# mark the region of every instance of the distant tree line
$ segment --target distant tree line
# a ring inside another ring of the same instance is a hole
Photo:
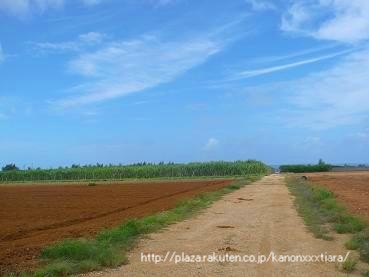
[[[300,173],[319,172],[327,172],[332,170],[333,166],[329,164],[326,164],[321,158],[318,163],[319,164],[313,165],[309,164],[305,165],[300,164],[292,165],[281,165],[280,167],[280,171],[283,172]]]
[[[101,163],[91,164],[87,164],[83,165],[77,164],[73,164],[69,166],[54,168],[56,171],[56,169],[60,170],[65,169],[65,170],[70,169],[94,168],[103,168],[122,167],[127,166],[134,167],[134,166],[138,167],[143,166],[160,166],[175,165],[175,163],[173,162],[163,162],[163,161],[158,163],[146,162],[141,162],[125,165],[120,163],[118,164],[110,164],[112,163],[106,164]],[[11,163],[6,165],[2,167],[2,171],[6,172],[9,171],[14,171],[21,170],[20,168],[15,165],[15,164]],[[43,169],[40,167],[35,168],[31,167],[26,167],[28,168],[24,170],[30,171],[35,170],[39,171],[42,170],[53,170],[53,168],[45,169]]]
[[[343,165],[338,165],[334,167],[338,167],[351,168],[365,168],[369,167],[369,164],[359,164],[355,165],[351,164],[345,164]]]

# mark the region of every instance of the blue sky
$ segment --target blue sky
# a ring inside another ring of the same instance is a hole
[[[128,163],[140,161],[171,161],[180,162],[214,160],[259,159],[271,164],[316,162],[319,158],[336,163],[368,163],[369,145],[369,2],[365,0],[282,0],[278,1],[250,0],[214,1],[168,0],[0,0],[0,164],[14,162],[21,167],[34,166],[51,167],[76,163]]]

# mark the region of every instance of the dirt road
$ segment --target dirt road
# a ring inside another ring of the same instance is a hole
[[[120,268],[103,272],[88,274],[90,276],[231,276],[347,276],[339,271],[338,264],[318,262],[284,263],[270,262],[262,264],[240,262],[236,263],[224,262],[182,263],[176,264],[168,261],[174,251],[179,255],[183,252],[189,255],[210,255],[214,252],[218,254],[251,255],[268,255],[272,251],[277,255],[317,255],[323,253],[334,255],[347,255],[343,244],[336,241],[330,242],[316,239],[307,230],[302,220],[298,215],[293,205],[293,199],[284,183],[283,177],[276,175],[272,175],[226,196],[198,216],[171,226],[162,232],[151,235],[147,238],[140,241],[138,245],[131,253],[129,257],[129,263]],[[152,253],[164,256],[170,251],[167,262],[157,264],[146,262],[141,262],[141,253],[146,254]]]

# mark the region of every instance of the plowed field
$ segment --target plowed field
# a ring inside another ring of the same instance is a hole
[[[66,238],[89,237],[106,228],[115,226],[129,218],[140,217],[165,210],[174,207],[177,202],[203,192],[215,190],[230,184],[233,180],[192,180],[190,181],[171,181],[138,183],[140,182],[108,184],[99,184],[95,186],[89,186],[85,184],[48,184],[6,185],[0,186],[0,273],[13,270],[17,271],[30,269],[35,266],[39,254],[42,248],[52,243]]]
[[[360,216],[365,217],[369,222],[369,171],[362,172],[339,172],[317,173],[305,174],[308,178],[308,179],[314,183],[322,185],[326,187],[330,190],[335,193],[336,197],[344,203],[348,207],[349,211]]]

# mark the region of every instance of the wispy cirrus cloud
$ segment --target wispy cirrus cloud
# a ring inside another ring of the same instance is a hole
[[[255,77],[280,71],[286,70],[297,67],[305,65],[319,62],[325,60],[334,58],[343,55],[344,55],[349,53],[353,51],[350,49],[351,50],[346,50],[333,53],[334,54],[325,55],[314,58],[307,59],[291,63],[279,65],[263,68],[252,70],[248,70],[242,71],[236,74],[237,75],[230,79],[232,80],[236,80],[248,78]]]
[[[314,54],[322,53],[328,50],[333,50],[331,49],[337,48],[337,44],[327,44],[329,45],[325,45],[301,50],[284,54],[272,56],[266,56],[258,57],[253,60],[250,61],[253,63],[271,63],[280,61],[284,60],[288,60],[309,55]]]
[[[19,16],[20,15],[24,15],[30,12],[35,10],[40,12],[44,12],[48,9],[56,9],[61,8],[64,4],[64,0],[10,0],[4,0],[0,1],[0,10],[4,11],[10,14]]]
[[[42,13],[48,10],[53,9],[59,9],[63,8],[66,3],[73,1],[65,0],[0,0],[0,11],[3,11],[11,15],[22,16],[34,12]],[[82,3],[87,6],[91,6],[99,4],[103,2],[103,0],[78,0]]]
[[[275,82],[267,82],[263,84],[248,86],[244,83],[239,83],[237,91],[245,90],[248,101],[252,101],[254,96],[264,101],[265,96],[268,102],[268,111],[272,111],[273,116],[269,119],[284,127],[299,128],[321,131],[325,129],[332,129],[342,127],[347,127],[351,128],[355,126],[359,128],[363,125],[368,126],[369,114],[369,107],[367,104],[369,100],[369,96],[367,82],[367,76],[369,76],[369,45],[357,48],[335,60],[332,60],[332,64],[326,69],[308,73],[303,77],[296,78],[292,80],[282,80]],[[226,83],[226,87],[229,91],[236,83]],[[252,102],[252,108],[259,103]]]
[[[331,40],[348,43],[355,43],[369,39],[369,1],[365,0],[324,0],[300,1],[294,0],[282,18],[282,22],[281,26],[282,30],[289,32],[294,32],[313,37],[318,39]]]
[[[245,0],[246,3],[249,4],[254,11],[262,11],[271,10],[275,10],[277,9],[275,5],[271,1],[261,0]]]
[[[219,39],[204,35],[199,37],[185,40],[171,41],[164,40],[156,36],[149,35],[145,35],[136,39],[123,41],[114,41],[106,43],[97,50],[93,51],[85,51],[69,61],[68,66],[70,72],[84,77],[86,81],[77,86],[72,89],[74,95],[52,101],[56,105],[61,108],[65,108],[103,101],[145,90],[170,81],[194,67],[203,63],[210,57],[214,55],[223,49],[224,43]]]
[[[77,39],[75,40],[63,42],[32,42],[30,43],[33,47],[36,52],[43,54],[54,53],[73,52],[86,50],[86,48],[99,45],[109,37],[105,34],[97,32],[90,32],[83,34],[79,35]]]
[[[367,104],[369,100],[369,95],[367,87],[367,76],[369,76],[369,46],[367,48],[350,54],[345,57],[330,69],[317,73],[313,73],[306,77],[290,83],[284,84],[282,90],[285,89],[289,93],[288,102],[292,108],[284,113],[284,120],[288,125],[313,128],[328,128],[347,125],[358,124],[368,120],[369,108]]]
[[[68,4],[76,3],[81,3],[87,7],[91,7],[99,5],[109,1],[107,0],[54,0],[0,0],[0,12],[2,11],[8,14],[15,16],[23,16],[32,13],[43,13],[49,10],[56,10],[61,9]],[[151,0],[154,5],[159,6],[165,6],[181,1],[179,0]]]

